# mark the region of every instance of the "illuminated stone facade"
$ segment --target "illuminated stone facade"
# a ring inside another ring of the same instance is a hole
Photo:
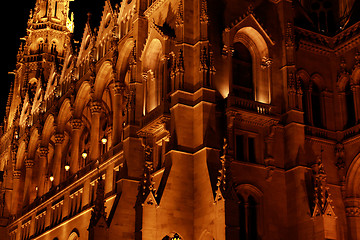
[[[0,197],[0,239],[23,240],[126,239],[149,240],[174,239],[195,240],[246,239],[360,239],[360,23],[355,18],[360,8],[356,1],[314,1],[264,0],[147,0],[105,1],[100,24],[95,29],[87,22],[80,43],[73,40],[74,23],[69,0],[38,0],[29,17],[27,31],[18,52],[15,77],[9,94],[0,145],[1,192]]]

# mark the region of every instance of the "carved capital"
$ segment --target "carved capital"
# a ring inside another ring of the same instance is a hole
[[[360,217],[360,208],[355,206],[351,206],[353,207],[346,207],[346,216],[349,217]]]
[[[101,103],[97,101],[92,101],[90,104],[90,108],[91,114],[98,113],[100,113],[102,109]]]
[[[13,173],[13,179],[20,179],[21,175],[21,171],[19,170],[14,170]]]
[[[34,160],[30,159],[27,159],[26,158],[25,163],[26,168],[32,168],[34,165]]]
[[[58,134],[55,134],[54,139],[55,137],[55,144],[62,144],[64,140],[64,134],[60,133],[56,133]]]
[[[40,157],[46,157],[48,153],[48,148],[46,147],[40,147],[39,149],[39,153]]]
[[[119,95],[123,93],[125,90],[125,85],[122,83],[118,81],[115,81],[113,89],[114,89],[114,93],[115,95]]]
[[[73,130],[78,129],[80,129],[81,128],[83,123],[81,119],[72,119],[70,123]]]

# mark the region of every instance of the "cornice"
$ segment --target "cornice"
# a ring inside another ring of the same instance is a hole
[[[299,48],[317,53],[324,55],[329,55],[333,53],[338,56],[360,44],[360,21],[349,28],[343,31],[332,37],[327,36],[298,27],[295,27],[296,37],[298,38]]]

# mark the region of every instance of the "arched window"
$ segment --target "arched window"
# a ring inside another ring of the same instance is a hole
[[[349,80],[347,84],[345,87],[345,95],[346,107],[346,111],[347,119],[346,126],[349,127],[353,126],[355,123],[355,115],[354,100],[353,93],[351,89],[351,84],[350,86]]]
[[[41,40],[39,40],[39,45],[38,49],[39,53],[40,54],[44,52],[44,42],[41,38]]]
[[[240,239],[250,240],[254,240],[258,239],[258,234],[257,207],[257,203],[255,199],[252,195],[244,196],[240,194],[238,194],[239,204],[239,223]]]
[[[322,95],[321,90],[319,86],[316,82],[311,80],[301,79],[302,83],[303,94],[302,98],[302,102],[304,114],[304,121],[306,124],[311,125],[317,127],[324,127],[323,124],[323,117],[324,111],[323,106]]]
[[[240,42],[234,43],[234,47],[232,59],[232,72],[233,90],[235,95],[242,98],[254,100],[253,72],[252,65],[252,57],[249,51],[245,45]]]

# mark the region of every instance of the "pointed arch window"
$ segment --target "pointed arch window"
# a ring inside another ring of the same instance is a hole
[[[308,83],[303,83],[303,98],[302,98],[304,114],[304,120],[306,124],[311,125],[317,127],[323,127],[323,118],[324,110],[322,106],[323,105],[322,94],[322,93],[318,85],[313,81],[309,81]]]
[[[233,90],[236,95],[242,98],[254,100],[254,95],[253,74],[252,61],[252,57],[248,49],[245,45],[240,42],[234,43],[234,48],[232,58],[232,72]]]
[[[239,231],[240,239],[249,240],[254,240],[258,239],[258,222],[257,218],[258,214],[257,206],[258,204],[254,197],[252,195],[244,196],[242,194],[238,194],[239,204]]]

